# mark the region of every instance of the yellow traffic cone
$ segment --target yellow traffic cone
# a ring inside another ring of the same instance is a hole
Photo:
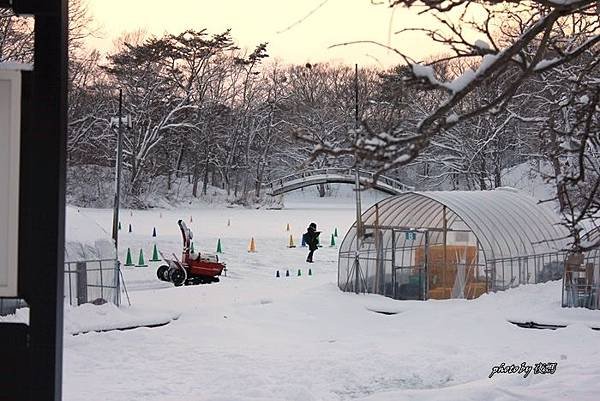
[[[254,238],[252,236],[251,241],[249,247],[248,252],[256,252],[256,247]]]
[[[296,247],[293,240],[293,237],[290,233],[289,240],[288,248],[294,248]]]

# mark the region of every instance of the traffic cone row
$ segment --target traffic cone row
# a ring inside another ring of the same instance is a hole
[[[309,276],[313,276],[311,267],[310,269],[309,267],[307,275]],[[297,277],[303,276],[302,275],[301,269],[298,269],[297,272]],[[290,272],[288,268],[285,273],[285,277],[290,277]],[[276,278],[277,278],[281,277],[280,272],[278,269],[276,272]]]
[[[131,256],[131,249],[127,247],[127,255],[125,258],[125,266],[130,267],[136,266],[134,267],[148,267],[144,258],[144,250],[140,248],[140,253],[138,257],[138,263],[134,265],[133,263],[133,259]],[[161,260],[158,256],[158,250],[154,244],[154,248],[152,252],[152,259],[149,260],[152,262],[158,262]]]
[[[334,247],[336,246],[336,242],[335,238],[339,237],[338,236],[337,228],[336,227],[334,233],[331,234],[330,247]],[[296,247],[294,243],[292,235],[291,234],[289,240],[288,244],[288,248],[294,248]],[[301,247],[306,247],[307,245],[303,234],[301,237]],[[322,247],[320,244],[317,246]]]
[[[157,232],[155,227],[153,227],[152,233],[152,237],[157,237]],[[129,224],[128,225],[128,232],[131,233],[132,233],[132,227],[131,223]],[[120,230],[122,229],[122,225],[120,221],[119,220],[118,226],[118,230]]]
[[[126,260],[124,266],[129,267],[148,267],[145,260],[143,253],[143,249],[140,249],[138,260],[138,264],[133,264],[131,250],[130,248],[127,248]],[[151,262],[156,262],[161,260],[159,256],[158,250],[156,245],[154,245],[152,255]]]

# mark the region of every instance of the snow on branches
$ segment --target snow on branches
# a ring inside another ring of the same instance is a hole
[[[598,171],[597,162],[599,121],[598,96],[600,89],[600,4],[595,0],[471,1],[467,0],[390,0],[386,3],[391,7],[403,6],[433,16],[437,22],[436,26],[407,29],[397,32],[419,31],[435,42],[444,46],[448,53],[429,61],[417,62],[396,48],[407,67],[398,69],[398,75],[404,88],[397,94],[397,103],[417,110],[418,122],[397,119],[395,128],[384,131],[374,129],[372,121],[363,118],[360,133],[350,145],[342,148],[320,143],[315,154],[352,154],[361,162],[377,169],[379,173],[418,161],[431,145],[445,144],[454,131],[469,131],[471,127],[480,127],[484,115],[496,120],[497,127],[509,117],[521,132],[530,132],[530,137],[518,139],[529,145],[536,143],[547,148],[537,155],[554,165],[553,173],[546,177],[557,185],[557,196],[567,224],[571,228],[577,246],[576,224],[598,212]],[[494,135],[511,135],[509,130]],[[563,97],[563,102],[557,102],[556,96]],[[482,145],[491,143],[483,138]]]

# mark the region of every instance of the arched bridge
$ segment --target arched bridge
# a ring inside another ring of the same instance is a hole
[[[303,171],[280,178],[264,185],[268,195],[275,196],[305,187],[315,185],[327,183],[342,183],[355,184],[355,170],[351,168],[325,168],[321,169]],[[364,185],[392,195],[398,194],[415,189],[396,180],[383,176],[379,176],[376,183],[372,185],[374,173],[366,171],[359,170],[359,179]]]

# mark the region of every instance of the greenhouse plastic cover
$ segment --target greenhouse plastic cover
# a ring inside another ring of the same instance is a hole
[[[116,259],[116,252],[114,242],[109,234],[94,221],[78,211],[76,207],[66,207],[66,214],[65,237],[65,263],[72,262],[78,262],[98,260],[112,260]]]
[[[560,223],[560,218],[554,211],[514,188],[499,188],[491,191],[449,191],[409,192],[385,199],[378,204],[378,225],[383,227],[414,228],[443,228],[443,206],[447,208],[447,229],[452,230],[468,230],[475,234],[488,260],[553,252],[565,249],[568,244],[567,237],[569,233]],[[363,223],[369,225],[375,224],[376,209],[374,205],[363,214]],[[342,247],[349,250],[355,236],[355,224],[354,229],[349,232]]]

